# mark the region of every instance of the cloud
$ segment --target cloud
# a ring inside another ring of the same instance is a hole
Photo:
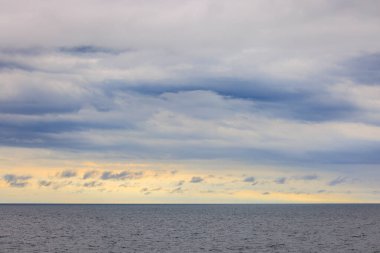
[[[199,183],[205,180],[201,177],[194,176],[194,178],[193,176],[189,182],[192,183]]]
[[[255,177],[249,176],[251,177],[248,177],[244,178],[243,182],[247,182],[254,183],[256,181]]]
[[[148,188],[144,187],[146,188],[143,188],[139,191],[141,192],[145,195],[150,195],[151,193]]]
[[[174,188],[174,189],[170,191],[170,193],[175,194],[179,194],[184,193],[184,191],[182,187],[178,187]]]
[[[84,173],[83,178],[83,179],[87,179],[95,177],[98,173],[97,171],[88,171]]]
[[[58,176],[61,178],[71,178],[76,176],[78,174],[74,171],[68,170],[64,170],[66,171],[62,171],[61,174],[60,172]]]
[[[65,187],[73,185],[73,181],[62,181],[60,182],[55,182],[52,184],[52,188],[55,190],[58,190]]]
[[[298,176],[294,177],[294,179],[299,180],[309,181],[316,180],[319,178],[318,175],[314,174],[306,174],[308,175]]]
[[[345,183],[349,180],[348,179],[347,177],[338,177],[334,179],[329,182],[328,183],[329,186],[334,186]]]
[[[255,177],[249,176],[251,177],[247,177],[243,179],[243,182],[251,183],[252,186],[256,185],[259,183],[257,182]]]
[[[100,178],[100,179],[105,180],[121,180],[132,179],[141,178],[143,174],[142,172],[135,172],[123,171],[119,173],[115,173],[111,171],[106,171],[104,172],[103,172]]]
[[[104,48],[91,45],[80,45],[82,46],[67,47],[63,47],[59,48],[59,51],[64,53],[75,54],[96,54],[100,53],[107,54],[118,54],[119,52],[120,51],[109,48]]]
[[[1,61],[0,59],[0,71],[15,70],[31,71],[35,70],[32,67],[15,62],[9,61]]]
[[[317,3],[292,1],[216,1],[212,0],[179,2],[168,0],[156,1],[77,1],[69,0],[64,2],[35,0],[21,4],[12,0],[2,4],[0,30],[12,32],[0,34],[0,146],[11,149],[18,147],[32,150],[41,149],[59,153],[58,157],[69,156],[74,161],[87,157],[106,158],[114,162],[130,160],[169,161],[185,162],[190,160],[203,161],[238,161],[253,167],[257,165],[296,166],[306,168],[295,177],[277,179],[275,183],[284,184],[291,180],[317,180],[316,175],[306,171],[309,164],[314,164],[316,172],[327,164],[339,166],[358,164],[380,164],[380,122],[379,87],[380,31],[378,10],[379,4],[375,1],[334,1],[322,0]],[[88,171],[78,176],[90,180],[126,180],[142,176],[128,171],[110,171],[95,173]],[[99,13],[110,13],[99,19]],[[71,178],[70,172],[61,178]]]
[[[143,195],[149,195],[153,192],[159,191],[163,188],[159,187],[150,189],[146,187],[143,188],[139,191],[145,194]]]
[[[270,195],[270,192],[263,192],[262,195]]]
[[[378,85],[380,82],[380,76],[379,72],[380,64],[380,52],[369,54],[363,54],[348,60],[342,64],[344,68],[343,69],[341,75],[345,75],[351,77],[351,79],[357,82],[362,83],[373,85]]]
[[[35,116],[0,114],[0,140],[2,145],[51,148],[81,152],[113,152],[114,156],[122,157],[126,153],[133,157],[146,157],[163,158],[167,154],[176,159],[216,158],[220,157],[246,160],[294,162],[316,162],[327,159],[333,162],[347,162],[354,158],[378,163],[375,156],[369,157],[340,155],[341,151],[357,153],[362,149],[351,144],[352,139],[357,138],[355,132],[350,130],[356,128],[372,128],[374,132],[379,131],[376,126],[357,125],[350,123],[309,123],[294,121],[290,119],[283,120],[266,114],[266,107],[255,109],[255,103],[244,100],[225,97],[209,91],[190,91],[153,96],[138,94],[131,94],[123,92],[109,101],[110,105],[117,103],[118,107],[112,107],[104,111],[91,108],[81,110],[73,114],[64,112],[58,119],[52,114]],[[207,110],[197,104],[207,104]],[[132,108],[137,114],[132,114],[128,108]],[[346,131],[349,135],[341,135],[342,131]],[[374,146],[380,148],[379,144],[373,143]],[[364,139],[363,147],[368,145]],[[207,129],[218,129],[218,131],[212,131]],[[286,130],[287,135],[281,134]],[[299,156],[298,152],[305,154]]]
[[[285,184],[287,180],[287,178],[285,177],[280,177],[276,179],[273,181],[277,184]]]
[[[31,176],[21,175],[22,176],[11,174],[7,174],[3,176],[4,181],[7,182],[10,187],[22,188],[28,185],[28,180],[32,178]]]
[[[83,187],[89,188],[98,187],[103,185],[101,182],[93,181],[89,182],[87,182],[83,184]]]
[[[66,187],[66,186],[73,185],[73,181],[66,181],[68,180],[60,181],[53,181],[43,180],[39,180],[38,182],[38,186],[41,187],[50,187],[55,190]]]
[[[53,184],[52,183],[51,181],[44,180],[40,180],[38,183],[39,186],[42,187],[48,187]]]

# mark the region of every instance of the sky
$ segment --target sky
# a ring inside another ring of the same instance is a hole
[[[0,1],[0,127],[0,203],[380,203],[380,18],[380,2],[375,0],[319,0],[315,1],[293,0],[180,0],[83,0],[79,1],[37,0]]]

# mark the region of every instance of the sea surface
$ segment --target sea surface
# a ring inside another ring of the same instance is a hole
[[[0,252],[71,252],[75,253],[84,252],[202,252],[380,252],[380,205],[264,205],[255,205],[0,205]]]

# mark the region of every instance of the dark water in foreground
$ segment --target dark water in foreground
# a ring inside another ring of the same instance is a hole
[[[0,205],[0,252],[140,252],[334,252],[380,252],[380,205]]]

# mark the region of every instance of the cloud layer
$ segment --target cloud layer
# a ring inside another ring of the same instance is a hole
[[[335,165],[344,166],[378,165],[380,146],[380,21],[378,1],[321,1],[317,3],[301,1],[244,1],[234,2],[221,0],[193,1],[103,1],[99,0],[71,1],[1,1],[1,30],[8,32],[0,34],[0,146],[6,149],[18,148],[50,150],[56,152],[75,154],[77,158],[103,156],[113,161],[130,160],[186,161],[190,160],[219,161],[237,161],[251,165],[266,164],[307,166],[311,164],[324,169],[327,164],[338,172]],[[95,178],[102,181],[119,181],[129,178],[138,178],[142,175],[119,172],[89,170],[83,177],[88,188],[102,185]],[[317,176],[306,171],[304,178],[274,177],[278,185],[294,181],[316,181]],[[6,177],[9,186],[22,187],[29,179]],[[59,176],[69,179],[78,175],[70,168]],[[241,180],[255,185],[261,182],[251,175]],[[207,178],[194,176],[191,181],[205,183]],[[337,178],[330,186],[343,183],[345,178]],[[51,186],[49,179],[40,182],[41,187]],[[177,192],[183,191],[180,184]]]

